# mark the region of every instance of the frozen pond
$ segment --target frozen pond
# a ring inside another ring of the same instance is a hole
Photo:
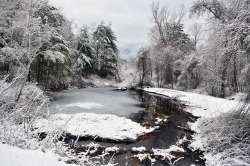
[[[131,114],[136,113],[144,109],[140,107],[141,103],[133,97],[133,95],[128,92],[115,91],[111,88],[87,88],[85,89],[77,89],[69,90],[52,94],[55,100],[50,107],[51,113],[64,113],[69,114],[80,113],[84,112],[87,113],[108,114],[112,114],[120,116],[124,116],[128,117]]]

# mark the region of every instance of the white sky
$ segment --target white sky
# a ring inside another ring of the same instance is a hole
[[[72,20],[79,27],[85,24],[90,25],[99,24],[102,20],[106,23],[111,23],[112,27],[118,38],[119,43],[118,43],[121,53],[123,57],[130,56],[134,55],[126,55],[124,50],[128,49],[133,52],[127,54],[135,54],[138,49],[147,43],[149,31],[152,26],[151,11],[150,5],[152,4],[153,0],[50,0],[52,4],[61,9],[68,19]],[[160,0],[161,4],[166,4],[170,10],[180,9],[181,4],[185,6],[187,11],[194,0]],[[190,22],[187,19],[186,22]]]

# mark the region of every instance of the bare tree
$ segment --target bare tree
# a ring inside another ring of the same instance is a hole
[[[153,42],[151,50],[152,50],[152,55],[154,60],[154,67],[158,86],[162,87],[166,84],[169,88],[173,88],[175,83],[177,82],[179,75],[180,77],[181,72],[175,62],[182,59],[192,51],[190,50],[194,50],[193,45],[188,35],[184,33],[183,27],[182,20],[185,14],[183,5],[178,12],[174,14],[170,12],[166,6],[160,6],[160,2],[152,3],[152,14],[154,26],[152,29],[151,35],[154,41]]]
[[[239,88],[239,75],[245,67],[249,62],[247,58],[249,55],[249,49],[247,45],[249,44],[248,35],[250,33],[249,14],[249,0],[200,0],[196,1],[192,7],[191,12],[194,14],[201,15],[205,13],[209,14],[210,18],[210,23],[217,28],[212,35],[220,41],[218,43],[220,48],[219,51],[220,60],[221,60],[219,68],[219,81],[221,85],[220,90],[221,88],[220,96],[225,98],[226,89],[229,88],[233,92],[238,92]]]
[[[197,46],[200,40],[202,31],[202,25],[198,23],[194,23],[191,28],[191,34],[192,38],[191,36],[192,40],[193,44],[194,44],[195,50],[197,50]]]
[[[145,49],[141,49],[138,54],[139,54],[138,56],[137,65],[137,69],[139,76],[139,85],[142,87],[148,85],[152,84],[151,83],[152,77],[152,64],[150,56],[150,54],[149,50]]]

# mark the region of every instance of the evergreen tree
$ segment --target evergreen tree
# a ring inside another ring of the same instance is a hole
[[[71,72],[70,69],[71,61],[69,44],[64,37],[63,32],[63,27],[66,21],[63,15],[61,15],[57,9],[49,5],[47,0],[40,3],[34,13],[34,16],[40,20],[41,20],[40,26],[44,34],[46,34],[41,41],[41,45],[39,49],[36,53],[36,57],[33,62],[31,67],[29,80],[38,82],[43,88],[53,90],[59,90],[67,88],[68,82],[67,78]]]
[[[93,34],[94,51],[95,55],[95,64],[94,66],[96,71],[101,77],[105,77],[110,76],[114,77],[117,79],[119,78],[118,71],[118,48],[116,42],[116,37],[110,26],[107,26],[103,24],[99,24],[97,28]]]
[[[80,32],[80,34],[77,41],[77,48],[78,54],[76,60],[78,70],[82,76],[87,76],[92,73],[94,73],[94,68],[93,70],[94,62],[95,58],[94,60],[93,50],[91,42],[91,37],[89,31],[87,27],[83,27]]]

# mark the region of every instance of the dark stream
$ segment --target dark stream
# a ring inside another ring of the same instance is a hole
[[[106,141],[94,140],[80,140],[73,148],[76,154],[88,151],[87,145],[92,142],[98,143],[101,146],[88,155],[92,157],[96,157],[96,160],[101,160],[105,163],[113,159],[115,163],[118,163],[118,166],[165,166],[171,165],[180,166],[187,166],[191,165],[200,166],[205,165],[202,159],[202,153],[199,151],[191,151],[188,147],[192,139],[194,132],[189,129],[188,122],[193,122],[198,119],[191,114],[183,111],[184,106],[177,101],[166,97],[148,93],[131,91],[132,92],[118,92],[110,91],[111,94],[117,93],[123,97],[128,96],[137,102],[130,102],[133,100],[124,100],[129,102],[129,106],[123,105],[129,114],[124,113],[124,107],[122,112],[122,114],[134,121],[146,126],[150,126],[150,127],[158,125],[160,126],[159,130],[151,134],[141,137],[138,141],[131,143],[111,143]],[[185,152],[170,152],[175,157],[170,159],[154,154],[152,149],[167,149],[173,145],[177,145],[183,137],[187,139],[177,146],[184,148]],[[100,159],[98,156],[103,154],[106,148],[116,146],[119,150],[109,152],[109,154]],[[140,160],[134,156],[139,154],[147,154],[151,157]],[[141,152],[133,150],[133,147],[146,147],[145,151]],[[167,120],[157,124],[157,118],[163,118],[168,116]],[[131,110],[134,106],[137,110]],[[66,142],[73,142],[73,140]]]

